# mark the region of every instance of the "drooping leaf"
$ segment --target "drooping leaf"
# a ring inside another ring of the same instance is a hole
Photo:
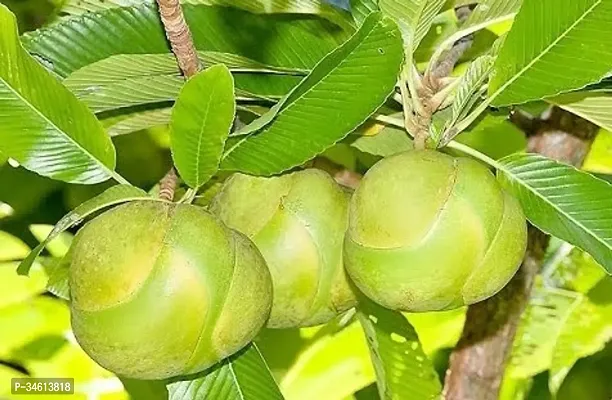
[[[522,316],[514,341],[507,372],[514,378],[526,378],[531,377],[550,368],[556,342],[564,327],[566,320],[581,300],[581,295],[573,292],[538,286],[533,292],[525,311]]]
[[[497,166],[500,172],[499,177],[502,184],[518,198],[528,219],[540,229],[581,248],[591,254],[608,272],[612,274],[612,184],[572,167],[535,154],[516,154],[502,159]]]
[[[71,252],[69,251],[65,256],[59,259],[55,259],[49,260],[45,267],[49,277],[46,286],[47,290],[60,298],[66,300],[70,300],[70,296],[69,275],[71,259]]]
[[[58,222],[45,240],[32,250],[28,256],[23,260],[19,266],[18,271],[19,275],[27,275],[33,263],[45,246],[60,234],[75,225],[79,223],[86,217],[98,211],[110,206],[133,200],[155,200],[147,195],[143,190],[130,185],[117,185],[108,189],[98,196],[85,202],[63,217]]]
[[[232,75],[225,65],[220,64],[211,67],[201,72],[189,79],[181,91],[177,101],[173,108],[170,127],[171,148],[174,162],[180,175],[189,186],[196,189],[208,181],[216,172],[224,149],[224,145],[233,123],[235,112],[234,85]]]
[[[145,129],[169,124],[171,116],[172,108],[168,107],[146,110],[116,117],[109,118],[102,121],[108,133],[111,137],[127,134]]]
[[[256,15],[236,8],[185,4],[183,8],[186,20],[190,26],[197,49],[201,51],[213,51],[240,55],[264,64],[289,68],[310,69],[330,51],[347,39],[352,32],[344,30],[325,21],[307,16],[296,16],[289,19],[271,15]],[[40,58],[53,72],[63,77],[85,66],[117,54],[170,54],[170,49],[154,2],[143,3],[127,7],[106,9],[77,16],[25,35],[24,40],[25,47]]]
[[[396,128],[386,126],[376,133],[372,135],[361,135],[351,142],[351,145],[361,151],[378,156],[387,157],[397,153],[413,149],[412,141],[408,136],[406,131]]]
[[[405,44],[408,49],[411,54],[417,47],[430,28],[434,19],[446,1],[447,0],[379,0],[379,7],[382,12],[396,21],[402,32]]]
[[[496,105],[504,105],[528,102],[583,87],[588,84],[599,81],[610,72],[612,63],[612,49],[600,38],[612,35],[612,24],[609,23],[612,12],[612,2],[605,0],[541,0],[539,1],[525,1],[515,19],[513,27],[507,36],[495,64],[494,74],[489,87],[489,94]]]
[[[106,180],[115,175],[115,151],[111,141],[93,114],[23,49],[19,41],[15,16],[4,6],[0,4],[0,111],[0,151],[20,162],[24,167],[42,175],[67,182],[91,184]]]
[[[608,341],[612,339],[612,299],[610,295],[612,288],[612,278],[607,277],[586,296],[582,300],[569,316],[557,341],[553,353],[550,370],[549,387],[552,393],[557,392],[566,376],[578,359],[591,355],[603,349]]]
[[[360,304],[357,315],[365,333],[377,378],[378,391],[381,399],[386,400],[398,399],[431,400],[439,398],[442,390],[438,377],[431,363],[425,354],[419,342],[418,335],[414,329],[402,314],[383,308],[364,298],[360,300]]]
[[[587,91],[583,92],[575,92],[560,95],[548,100],[552,103],[570,112],[590,121],[599,126],[607,130],[612,131],[612,93],[601,91]]]
[[[344,44],[322,60],[291,94],[272,123],[262,131],[242,138],[226,151],[220,167],[225,170],[236,170],[259,175],[270,175],[289,169],[306,161],[343,138],[356,128],[381,106],[393,89],[398,75],[403,56],[400,34],[394,22],[377,13],[370,15],[356,34]]]
[[[175,382],[168,384],[169,400],[213,399],[218,400],[282,400],[283,397],[266,364],[255,344],[250,344],[246,349],[222,361],[210,370],[205,371],[201,376],[194,379]]]

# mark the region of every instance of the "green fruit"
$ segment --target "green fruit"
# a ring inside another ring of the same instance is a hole
[[[434,311],[454,308],[474,303],[492,296],[506,284],[518,269],[526,248],[526,221],[518,202],[501,189],[492,173],[478,162],[465,158],[454,158],[438,152],[425,150],[401,153],[381,161],[368,171],[351,200],[349,226],[345,242],[345,260],[347,271],[355,283],[368,297],[388,308],[407,311]]]
[[[218,219],[202,209],[191,205],[178,205],[152,201],[140,201],[119,206],[99,216],[87,224],[78,234],[73,245],[70,275],[72,328],[80,346],[99,364],[121,376],[142,379],[158,379],[199,372],[237,351],[251,341],[265,323],[270,311],[272,290],[270,276],[263,259],[253,244],[244,236],[227,228]]]
[[[310,169],[273,178],[253,177],[240,174],[233,175],[226,183],[211,205],[211,209],[229,226],[244,233],[253,240],[263,255],[271,272],[274,290],[272,310],[268,326],[274,328],[283,328],[314,325],[326,322],[339,313],[354,306],[355,298],[348,284],[342,262],[342,245],[348,217],[348,194],[341,189],[329,175],[319,170]]]

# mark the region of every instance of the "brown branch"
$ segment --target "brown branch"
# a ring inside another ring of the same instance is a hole
[[[157,0],[159,14],[165,30],[166,35],[170,43],[172,50],[185,77],[188,78],[198,73],[200,69],[200,63],[190,29],[185,20],[182,8],[180,4],[179,0]],[[160,182],[160,188],[159,197],[169,201],[173,200],[175,191],[178,181],[178,177],[173,166]]]
[[[496,295],[489,299],[469,307],[462,336],[451,357],[445,380],[444,396],[445,400],[496,400],[498,396],[506,365],[521,316],[529,300],[534,280],[541,266],[549,237],[535,228],[529,227],[528,248],[523,262],[518,272],[506,287]],[[587,153],[597,128],[591,124],[573,115],[559,109],[554,109],[547,120],[535,121],[533,125],[538,131],[527,132],[529,137],[528,151],[542,154],[554,159],[579,166]]]
[[[178,177],[176,173],[174,168],[171,168],[166,174],[160,181],[159,198],[164,200],[171,201],[173,200],[175,191],[178,181]]]
[[[165,29],[166,35],[171,45],[172,50],[176,57],[180,67],[186,77],[190,77],[196,74],[200,69],[200,62],[198,56],[192,37],[191,31],[186,23],[182,9],[179,0],[157,0],[160,16]]]

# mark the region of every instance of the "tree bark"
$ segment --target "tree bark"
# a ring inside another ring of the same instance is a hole
[[[459,342],[451,355],[449,366],[445,379],[444,398],[448,400],[494,400],[498,398],[506,365],[521,316],[529,300],[535,278],[542,264],[549,237],[534,227],[530,226],[528,236],[528,247],[521,267],[510,283],[495,296],[469,307],[463,332]],[[522,118],[516,125],[530,127],[528,146],[528,152],[535,152],[572,165],[580,166],[589,149],[597,127],[576,116],[555,108],[546,119],[530,121],[528,125]]]

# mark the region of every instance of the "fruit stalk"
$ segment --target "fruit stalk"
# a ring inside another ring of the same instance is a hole
[[[465,400],[469,399],[494,400],[498,398],[505,368],[520,318],[529,300],[534,280],[542,264],[549,237],[534,227],[530,227],[528,237],[528,247],[522,264],[516,275],[502,291],[491,298],[469,307],[463,332],[460,341],[452,353],[445,380],[444,396],[445,400]],[[588,151],[597,127],[582,119],[559,109],[554,109],[548,119],[534,119],[528,126],[521,120],[519,125],[512,119],[519,127],[531,126],[527,133],[529,136],[528,151],[535,152],[560,161],[580,166]]]

